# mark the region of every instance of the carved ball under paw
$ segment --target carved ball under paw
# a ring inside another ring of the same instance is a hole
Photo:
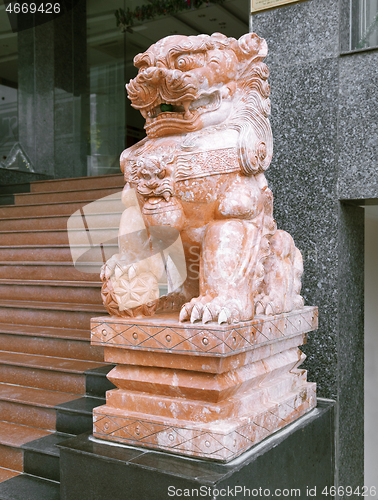
[[[144,269],[144,265],[138,266],[139,263],[130,265],[125,263],[122,258],[112,257],[103,267],[101,275],[103,281],[102,292],[102,296],[104,304],[109,314],[124,317],[135,317],[141,315],[151,316],[155,313],[159,296],[159,290],[156,276],[151,272]]]

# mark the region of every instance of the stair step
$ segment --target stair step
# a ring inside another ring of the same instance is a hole
[[[22,245],[31,245],[38,246],[42,243],[46,245],[63,245],[68,246],[69,244],[67,231],[63,229],[64,230],[47,231],[43,230],[31,231],[10,231],[0,232],[0,241],[2,245],[7,246],[13,245],[16,247]]]
[[[104,308],[102,304],[77,304],[58,302],[29,301],[17,300],[6,300],[2,299],[0,302],[0,307],[6,308],[11,307],[11,308],[32,309],[51,310],[75,312],[90,312],[96,314],[101,314],[104,312]]]
[[[81,190],[103,187],[119,187],[122,189],[124,185],[124,181],[123,174],[119,173],[117,174],[96,176],[76,178],[60,179],[45,181],[36,181],[31,183],[31,191],[34,193],[69,190],[73,189],[83,189]]]
[[[93,397],[105,398],[106,391],[116,388],[114,384],[108,380],[107,375],[116,365],[107,363],[106,365],[96,368],[90,369],[85,372],[86,378],[86,395]]]
[[[56,405],[77,399],[77,395],[26,387],[0,383],[0,413],[2,420],[22,425],[26,425],[51,431],[55,430],[56,418],[56,412],[54,408]]]
[[[1,323],[0,326],[0,344],[2,351],[17,352],[21,352],[27,354],[37,354],[54,357],[61,357],[73,359],[78,359],[101,362],[104,358],[103,349],[101,346],[91,346],[89,339],[76,341],[76,340],[57,338],[47,338],[43,336],[29,336],[10,334],[5,334],[1,333]]]
[[[0,467],[0,483],[7,480],[20,474],[20,472],[17,472],[9,469],[3,468]]]
[[[50,434],[50,432],[42,429],[6,422],[0,421],[0,467],[9,468],[16,471],[22,471],[22,461],[23,453],[21,449],[21,446],[26,443]],[[0,491],[0,498],[2,498]]]
[[[2,434],[0,427],[0,467],[9,468],[16,471],[21,472],[23,471],[23,454],[21,449],[12,447],[10,446],[1,444],[1,440]]]
[[[0,193],[1,195],[6,194],[21,193],[25,193],[30,192],[30,183],[19,183],[15,184],[8,184],[0,186]]]
[[[3,351],[18,352],[22,352],[26,354],[36,354],[53,357],[60,357],[98,362],[103,362],[103,347],[90,344],[90,329],[70,329],[24,325],[0,323],[0,345]]]
[[[90,397],[86,396],[69,402],[60,404],[56,407],[57,413],[56,429],[60,432],[74,434],[78,435],[93,429],[93,408],[104,405],[106,401],[105,398]]]
[[[10,479],[0,484],[0,496],[1,500],[60,500],[60,487],[59,482],[40,478],[26,474],[21,474],[16,477]]]
[[[49,357],[37,355],[0,351],[0,382],[8,384],[13,384],[73,394],[84,394],[86,384],[84,372],[89,369],[103,366],[105,363],[54,357]]]
[[[8,218],[0,220],[0,231],[47,230],[66,230],[69,216],[65,215],[58,215],[53,217],[49,216]],[[119,227],[120,218],[122,214],[122,210],[113,213],[97,214],[85,214],[85,216],[88,227],[99,227],[97,228]],[[75,227],[81,228],[83,223],[81,217],[76,217],[70,220],[70,228]]]
[[[105,363],[101,363],[82,360],[77,360],[65,358],[53,357],[49,357],[41,355],[8,352],[6,351],[0,351],[0,364],[24,367],[60,372],[81,374],[87,370],[94,368],[102,367]],[[71,391],[62,391],[66,393]]]
[[[11,296],[12,300],[35,301],[45,301],[47,297],[50,302],[64,302],[72,304],[92,304],[102,306],[101,292],[100,287],[96,284],[89,282],[83,286],[79,281],[79,287],[73,282],[38,281],[14,280],[0,280],[0,300],[6,300]]]
[[[65,245],[61,246],[57,245],[52,246],[38,245],[32,245],[16,247],[10,246],[0,246],[0,260],[3,264],[7,263],[9,265],[16,262],[44,262],[46,266],[47,264],[63,262],[73,265],[70,248]]]
[[[0,323],[0,332],[19,335],[48,337],[62,339],[70,339],[75,340],[90,341],[90,330],[86,329],[69,329],[54,327],[46,327],[27,325],[21,325],[5,323]]]
[[[80,263],[80,270],[76,269],[71,262],[54,262],[26,261],[15,264],[8,261],[0,261],[0,279],[9,280],[13,278],[16,280],[46,280],[50,281],[54,280],[59,281],[84,281],[99,282],[99,276],[102,263]],[[89,272],[83,272],[84,269]]]
[[[67,227],[67,221],[70,216],[64,215],[59,215],[54,217],[45,216],[35,217],[16,218],[12,218],[4,219],[0,220],[0,231],[11,231],[34,230],[51,229],[49,230],[66,229]]]
[[[104,311],[100,315],[98,311],[94,312],[86,312],[72,311],[61,309],[57,306],[55,310],[48,310],[33,308],[24,308],[7,306],[9,307],[0,307],[0,323],[11,323],[20,325],[24,325],[48,327],[53,327],[54,324],[61,328],[72,329],[90,329],[90,321],[93,316],[104,316]]]
[[[15,196],[12,194],[1,194],[0,197],[0,206],[5,205],[5,206],[9,205],[13,205],[15,202]]]
[[[89,246],[90,242],[88,232],[82,223],[81,229],[71,229],[67,233],[67,229],[47,230],[34,230],[12,231],[0,231],[0,241],[2,245],[7,246],[12,245],[16,246],[25,245],[33,245],[38,246],[43,243],[45,245],[76,245]],[[109,228],[90,229],[89,233],[91,240],[97,243],[111,243],[116,244],[118,240],[119,227]]]
[[[35,405],[45,408],[53,409],[57,405],[77,399],[77,395],[28,387],[0,383],[0,400],[34,406]]]
[[[110,176],[33,182],[28,193],[21,194],[21,186],[13,191],[16,205],[0,206],[0,420],[0,467],[12,471],[0,473],[0,499],[44,500],[59,499],[59,453],[56,445],[74,434],[92,429],[92,408],[104,404],[105,391],[114,387],[105,377],[113,365],[103,362],[103,348],[90,345],[90,318],[106,314],[101,299],[99,274],[103,259],[99,249],[87,252],[88,228],[96,241],[101,239],[105,244],[106,259],[118,252],[117,238],[120,218],[124,209],[120,199],[124,183],[122,173]],[[77,255],[86,252],[81,258],[84,262],[75,268],[72,261],[71,248],[75,249]],[[70,216],[81,209],[85,219],[79,215],[69,220],[70,242],[67,233],[67,223]],[[0,198],[9,194],[0,190]],[[69,434],[52,433],[54,429]],[[15,475],[24,468],[25,474]],[[13,203],[13,197],[3,201]]]
[[[15,204],[19,206],[44,203],[54,203],[74,201],[78,199],[83,200],[96,200],[122,191],[122,187],[115,186],[117,187],[102,188],[102,187],[93,189],[61,191],[46,192],[34,193],[14,194]]]
[[[92,198],[79,198],[73,201],[62,202],[56,201],[49,203],[36,203],[20,205],[16,205],[0,206],[0,218],[13,218],[32,217],[45,216],[66,215],[70,216],[75,212],[91,202],[96,201],[96,212],[101,213],[115,212],[122,211],[121,196],[121,190],[117,193],[110,198],[100,199],[100,200],[93,196]]]
[[[71,248],[67,245],[21,245],[16,248],[8,245],[0,246],[0,265],[14,265],[17,263],[22,263],[25,265],[31,265],[35,262],[35,265],[64,265],[73,266]],[[80,251],[79,247],[75,245],[75,252],[85,253],[85,260],[89,263],[95,263],[100,268],[103,264],[103,256],[100,246],[93,247],[89,253],[88,248],[88,244]],[[103,246],[106,260],[119,252],[117,239],[112,242],[108,242]],[[85,268],[85,263],[80,263],[80,270]]]
[[[57,481],[60,479],[60,471],[59,464],[60,450],[56,445],[63,442],[73,436],[72,434],[54,433],[49,435],[28,443],[22,446],[24,453],[24,472],[36,476]]]

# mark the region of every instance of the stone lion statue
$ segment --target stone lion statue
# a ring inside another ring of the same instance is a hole
[[[270,111],[268,69],[263,60],[267,54],[267,43],[255,34],[245,34],[238,40],[216,33],[210,36],[168,36],[135,57],[134,64],[139,70],[138,74],[126,87],[133,107],[139,110],[145,119],[146,138],[124,151],[121,156],[121,167],[126,183],[123,194],[127,208],[121,220],[119,242],[120,252],[106,263],[102,271],[104,303],[110,313],[120,316],[151,315],[156,311],[180,310],[180,321],[229,323],[250,320],[257,314],[276,314],[303,307],[300,278],[303,271],[301,255],[289,234],[277,229],[273,216],[273,198],[264,174],[272,159],[273,145],[271,128],[268,118]],[[146,246],[145,242],[135,237],[132,244],[124,235],[129,234],[131,218],[134,234],[157,227],[169,226],[180,235],[186,262],[186,279],[179,287],[160,297],[156,291],[161,266],[153,254],[149,259],[131,261],[126,255],[137,255],[138,249]],[[128,196],[132,190],[138,201],[131,207]],[[121,282],[123,293],[116,294]]]

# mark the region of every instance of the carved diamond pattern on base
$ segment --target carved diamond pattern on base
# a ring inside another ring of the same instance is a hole
[[[222,344],[222,341],[215,335],[211,331],[207,330],[205,331],[201,331],[188,340],[190,343],[195,346],[202,351],[207,352],[212,350]]]
[[[315,329],[317,322],[317,312],[315,308],[310,308],[302,313],[297,311],[262,320],[260,316],[257,323],[246,325],[234,325],[231,330],[226,327],[212,328],[204,328],[205,324],[187,328],[176,326],[159,325],[155,326],[135,323],[130,320],[129,324],[108,321],[92,323],[92,340],[93,344],[131,346],[158,351],[164,351],[171,350],[176,352],[211,353],[225,354],[241,352],[262,343]]]
[[[225,344],[233,351],[245,346],[246,342],[246,339],[241,335],[237,329],[233,329],[230,333],[225,340]]]
[[[220,432],[220,430],[191,429],[188,422],[185,428],[174,425],[164,425],[143,419],[136,420],[125,417],[102,415],[94,411],[94,434],[104,439],[116,440],[130,444],[151,446],[153,448],[179,452],[186,455],[212,458],[220,460],[230,460],[271,434],[299,417],[316,405],[315,390],[316,384],[308,383],[301,391],[282,398],[282,400],[263,405],[258,413],[239,419],[240,425],[234,430]],[[106,405],[102,411],[112,411]],[[109,424],[106,429],[105,423]]]
[[[151,423],[143,422],[138,420],[133,422],[126,426],[125,425],[125,430],[135,439],[139,441],[159,432],[166,427],[158,425]]]
[[[209,433],[205,433],[200,436],[196,437],[185,443],[186,450],[189,443],[192,449],[196,449],[205,455],[211,455],[225,448],[223,444],[216,439]],[[179,445],[176,449],[182,449]]]
[[[131,326],[103,323],[92,329],[92,336],[97,337],[100,342],[111,343],[118,343],[119,338],[126,340],[123,334],[132,327]],[[129,341],[125,343],[130,344]]]
[[[185,437],[181,436],[177,429],[170,428],[166,430],[159,432],[155,437],[155,444],[166,447],[177,447],[188,441]]]
[[[138,326],[134,325],[133,327],[126,332],[126,339],[131,345],[138,346],[143,342],[149,339],[150,335],[143,330]]]
[[[165,348],[169,349],[173,349],[186,340],[183,336],[181,336],[178,332],[171,328],[167,328],[155,335],[154,338],[158,340]]]
[[[245,449],[251,446],[251,442],[255,441],[254,440],[253,435],[253,429],[251,429],[252,433],[246,433],[249,437],[243,435],[237,431],[232,432],[224,437],[223,442],[226,448],[232,453],[234,453],[241,449]]]

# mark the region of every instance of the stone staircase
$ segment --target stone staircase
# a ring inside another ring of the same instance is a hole
[[[90,317],[106,314],[101,301],[99,275],[81,272],[73,267],[67,233],[67,220],[70,215],[92,201],[120,192],[124,185],[122,174],[108,176],[32,182],[28,193],[13,193],[14,205],[0,206],[0,483],[0,499],[18,498],[22,491],[28,491],[24,500],[33,498],[31,491],[36,491],[36,498],[59,498],[59,450],[55,445],[68,437],[91,429],[92,408],[102,404],[105,392],[110,386],[105,376],[111,366],[104,363],[102,348],[90,345]],[[111,214],[108,209],[103,218],[105,222],[117,220],[121,214]]]

